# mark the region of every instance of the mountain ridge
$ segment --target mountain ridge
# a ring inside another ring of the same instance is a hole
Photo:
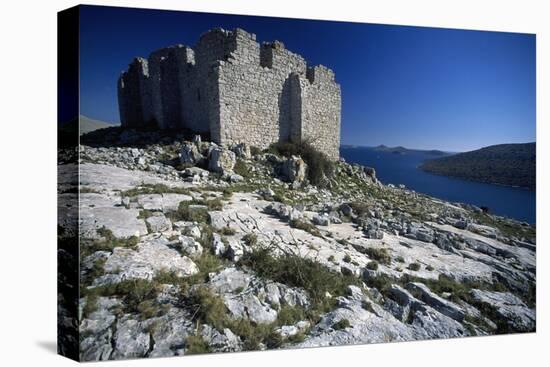
[[[536,142],[529,143],[498,144],[467,152],[460,153],[445,157],[425,161],[419,168],[427,172],[447,176],[467,179],[480,182],[522,187],[534,190],[536,186]]]

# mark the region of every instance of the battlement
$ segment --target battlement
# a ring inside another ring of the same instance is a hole
[[[335,79],[334,72],[330,69],[322,65],[317,65],[313,67],[308,67],[306,75],[307,78],[312,84],[317,83],[322,83],[324,82],[329,83],[333,83]]]
[[[180,44],[153,51],[147,58],[136,57],[118,80],[119,107],[122,125],[130,127],[156,127],[160,129],[186,128],[200,132],[209,132],[213,140],[223,144],[243,141],[263,148],[276,141],[297,140],[320,141],[317,146],[333,158],[338,158],[340,119],[340,89],[335,79],[333,70],[321,65],[309,67],[303,57],[286,49],[282,41],[258,43],[254,34],[238,28],[231,31],[215,28],[201,35],[194,48]]]
[[[271,69],[283,69],[289,72],[294,72],[305,73],[307,65],[305,59],[299,55],[287,50],[282,42],[278,41],[274,41],[272,42],[264,42],[261,47],[260,52],[261,67],[267,67]]]

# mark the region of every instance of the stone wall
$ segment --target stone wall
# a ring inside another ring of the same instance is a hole
[[[316,66],[308,69],[306,78],[301,77],[300,90],[301,113],[298,117],[301,121],[297,124],[298,128],[299,140],[308,142],[317,149],[322,151],[330,157],[336,159],[339,157],[341,115],[341,94],[339,85],[334,82],[334,73],[330,70],[323,66]]]
[[[215,29],[203,34],[194,48],[179,45],[161,49],[152,53],[148,59],[136,58],[119,79],[118,86],[119,106],[122,125],[130,127],[185,128],[199,132],[209,132],[212,140],[223,145],[244,142],[262,149],[277,141],[308,141],[333,159],[337,159],[340,140],[340,87],[335,81],[333,72],[322,65],[310,69],[302,57],[287,50],[280,41],[260,44],[256,41],[256,36],[239,29],[232,31]]]

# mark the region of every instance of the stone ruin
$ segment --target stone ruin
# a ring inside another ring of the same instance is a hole
[[[164,129],[187,129],[200,133],[208,133],[212,141],[222,145],[244,143],[264,149],[274,142],[302,142],[306,141],[332,159],[339,158],[341,111],[341,95],[340,86],[335,80],[333,71],[321,65],[309,67],[303,57],[287,50],[280,41],[258,44],[255,35],[240,29],[233,30],[213,29],[203,34],[194,48],[178,44],[152,52],[147,59],[136,57],[118,80],[118,99],[122,127]]]

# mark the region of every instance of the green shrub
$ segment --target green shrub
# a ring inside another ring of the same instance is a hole
[[[369,205],[363,202],[350,202],[348,205],[352,208],[353,212],[359,217],[364,216],[369,211],[370,207]]]
[[[170,187],[166,185],[162,184],[144,184],[129,190],[124,191],[120,194],[124,197],[131,197],[142,194],[160,194],[169,193],[184,194],[189,195],[189,191],[187,188],[177,187]]]
[[[221,297],[213,293],[207,287],[199,287],[193,291],[186,300],[195,318],[195,320],[205,324],[209,324],[221,332],[226,327],[227,309]]]
[[[367,248],[363,251],[372,259],[378,261],[378,262],[383,264],[388,265],[391,263],[391,257],[389,251],[385,248]]]
[[[247,245],[252,247],[256,246],[258,239],[257,240],[257,235],[254,233],[248,233],[242,237],[242,239],[245,243]]]
[[[282,142],[271,144],[269,151],[275,154],[287,157],[294,155],[299,156],[304,160],[308,167],[307,172],[308,178],[311,184],[322,187],[326,187],[328,183],[327,178],[333,177],[335,170],[335,163],[328,158],[324,153],[320,152],[307,142],[298,143]]]
[[[128,312],[136,312],[140,313],[144,308],[139,307],[142,302],[155,300],[158,293],[157,285],[153,282],[143,279],[137,279],[133,280],[127,280],[116,285],[116,293],[124,296],[125,307]]]
[[[347,328],[351,326],[349,320],[345,319],[342,319],[331,326],[335,330],[341,330]]]
[[[282,326],[283,325],[292,325],[306,318],[305,312],[303,308],[297,306],[293,307],[285,304],[281,308],[278,313],[277,323]]]
[[[306,290],[314,303],[318,303],[318,307],[327,300],[325,295],[327,292],[335,296],[343,295],[348,285],[360,283],[354,276],[346,276],[330,270],[316,261],[290,254],[284,254],[278,257],[272,256],[270,248],[258,248],[245,254],[238,262],[239,266],[243,266],[251,269],[259,276],[294,287],[299,287]]]
[[[235,173],[245,178],[247,178],[251,176],[248,166],[242,159],[237,159],[237,160],[233,169]]]
[[[405,261],[405,260],[402,256],[398,256],[396,259],[397,262],[404,263]]]
[[[225,188],[222,192],[223,198],[226,200],[232,199],[231,198],[233,194],[233,191],[231,189],[227,188]]]
[[[348,254],[346,254],[343,259],[344,262],[349,263],[351,262],[351,256]]]
[[[130,313],[136,313],[141,314],[142,311],[149,311],[148,308],[152,307],[155,303],[145,304],[141,304],[145,301],[155,302],[159,290],[156,282],[144,279],[133,279],[129,280],[125,280],[119,283],[96,287],[91,289],[84,288],[80,290],[83,296],[92,297],[102,296],[107,297],[117,296],[123,299],[125,312]]]
[[[284,203],[288,202],[284,195],[278,193],[274,193],[276,194],[272,197],[273,201]]]
[[[110,230],[104,227],[100,227],[102,228],[97,229],[97,232],[102,238],[93,241],[83,240],[81,241],[80,252],[80,257],[83,258],[97,251],[111,251],[117,247],[124,247],[134,249],[138,245],[139,239],[136,235],[128,238],[116,238]]]
[[[154,317],[158,314],[159,310],[155,300],[152,300],[148,299],[144,301],[143,301],[138,304],[136,308],[139,313],[142,320],[145,320]]]
[[[229,235],[234,235],[236,233],[235,229],[227,226],[225,227],[223,227],[220,232],[222,233],[220,234],[231,236]]]
[[[195,354],[199,354],[210,353],[211,351],[209,346],[202,336],[198,335],[191,335],[186,338],[185,343],[186,348],[185,350],[185,354],[190,355]]]
[[[369,287],[378,289],[381,293],[383,293],[397,280],[385,274],[379,274],[373,277],[369,277],[365,282]]]
[[[306,231],[312,235],[319,237],[322,237],[322,233],[318,230],[316,226],[309,222],[299,219],[292,219],[289,223],[290,227]]]
[[[140,210],[140,211],[138,215],[138,219],[146,219],[152,216],[153,216],[153,212],[149,210],[144,210]]]
[[[367,269],[372,270],[377,270],[379,266],[378,262],[376,260],[372,260],[374,261],[369,262],[366,266]]]
[[[202,206],[206,204],[201,201],[194,201],[183,201],[179,203],[177,211],[173,212],[168,215],[173,221],[189,221],[201,223],[207,223],[209,219],[208,209]]]
[[[372,313],[375,313],[375,311],[373,307],[371,302],[366,301],[362,301],[361,303],[361,307],[366,310]]]
[[[415,271],[416,271],[420,270],[421,266],[420,264],[415,262],[416,263],[410,263],[407,268],[410,270]]]
[[[236,335],[240,336],[243,341],[243,350],[247,351],[258,350],[260,349],[260,344],[265,342],[267,346],[266,338],[274,332],[274,324],[253,324],[249,319],[241,319],[233,321],[228,321],[228,326]],[[270,347],[273,348],[273,338],[270,343]]]
[[[80,191],[79,189],[80,194],[89,193],[99,193],[101,192],[93,188],[82,186],[80,186]]]
[[[218,198],[210,200],[206,200],[206,204],[209,210],[212,210],[219,211],[223,210],[223,202]]]
[[[219,258],[208,251],[204,251],[199,258],[194,258],[193,260],[199,269],[199,273],[196,274],[188,278],[191,283],[203,282],[208,280],[208,274],[218,271],[223,265],[223,261]]]
[[[255,146],[250,146],[250,151],[252,156],[255,156],[262,153],[261,149]]]

